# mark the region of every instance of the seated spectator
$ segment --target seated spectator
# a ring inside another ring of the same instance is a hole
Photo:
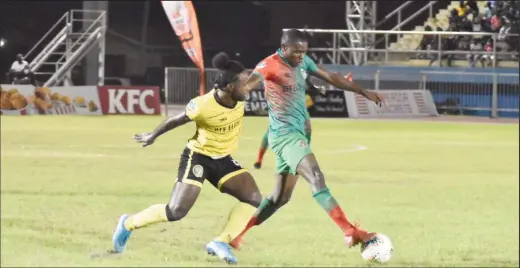
[[[459,36],[454,35],[449,35],[445,36],[442,36],[441,43],[441,51],[453,51],[457,49]],[[454,55],[451,53],[442,52],[441,55],[441,59],[438,59],[438,53],[433,53],[433,56],[430,61],[429,66],[430,66],[437,60],[441,61],[440,62],[440,66],[442,67],[442,60],[445,59],[447,60],[447,66],[450,67],[452,66],[452,60],[454,59]],[[452,24],[448,30],[449,32],[457,31],[456,26]],[[437,48],[438,45],[434,45],[431,46]]]
[[[493,62],[495,59],[493,55],[493,41],[490,39],[488,39],[484,47],[484,51],[487,52],[486,54],[482,55],[481,60],[482,67],[484,67],[485,63],[487,63],[487,67],[491,67]]]
[[[9,71],[9,82],[11,83],[16,79],[22,78],[24,76],[23,71],[28,64],[28,62],[24,60],[23,55],[21,54],[17,54],[16,56],[16,60],[13,62]]]
[[[475,62],[480,59],[482,55],[480,54],[470,53],[472,52],[480,52],[484,51],[483,48],[482,44],[480,39],[475,38],[473,39],[472,40],[469,49],[470,52],[467,56],[468,61],[469,65],[471,68],[475,67]],[[484,67],[483,61],[482,63],[481,61],[482,67]]]
[[[458,24],[460,20],[460,17],[458,15],[458,11],[456,9],[452,9],[450,13],[449,22],[450,26],[452,24]]]
[[[493,12],[495,13],[492,17],[490,21],[492,31],[497,33],[502,26],[502,22],[501,15],[500,11],[496,10]]]
[[[472,16],[475,17],[479,15],[479,8],[477,2],[474,0],[469,0],[466,2],[466,6],[468,7],[470,13],[474,15]]]
[[[431,50],[432,46],[432,44],[435,40],[435,35],[425,34],[422,39],[417,49],[420,50]],[[429,25],[428,24],[425,28],[425,32],[429,32],[433,30],[431,26]],[[425,55],[421,54],[423,53],[418,53],[418,58],[425,58]],[[429,52],[426,56],[427,57],[429,56]]]

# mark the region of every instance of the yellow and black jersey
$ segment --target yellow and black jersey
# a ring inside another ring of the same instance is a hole
[[[187,147],[195,152],[214,158],[221,158],[231,154],[237,148],[240,133],[242,129],[244,113],[244,102],[239,102],[232,108],[225,107],[218,103],[215,97],[216,90],[212,90],[206,94],[192,99],[186,107],[186,115],[196,123],[196,133],[188,142]]]

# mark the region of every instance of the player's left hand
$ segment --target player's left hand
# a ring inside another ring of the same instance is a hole
[[[141,134],[135,134],[133,138],[137,142],[142,144],[142,147],[146,147],[153,144],[155,140],[155,137],[150,133],[143,133]]]
[[[361,94],[366,98],[376,103],[376,105],[382,106],[384,103],[384,97],[376,92],[375,91],[363,90]]]

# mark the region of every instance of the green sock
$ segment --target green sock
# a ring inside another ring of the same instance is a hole
[[[338,206],[337,202],[331,194],[328,188],[325,188],[313,194],[313,197],[317,203],[329,213],[334,207]]]
[[[276,205],[268,198],[267,197],[262,200],[262,201],[259,206],[256,213],[255,212],[254,218],[256,218],[255,223],[255,225],[259,225],[269,218],[271,216],[277,211]]]
[[[261,146],[261,148],[266,149],[268,146],[269,145],[268,140],[268,130],[264,135],[262,139]]]
[[[317,203],[326,211],[329,216],[336,224],[342,231],[346,233],[354,227],[348,220],[345,214],[338,204],[334,197],[331,194],[328,188],[325,188],[313,194],[313,196]]]

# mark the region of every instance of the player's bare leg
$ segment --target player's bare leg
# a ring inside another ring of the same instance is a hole
[[[132,231],[162,222],[171,222],[180,220],[186,216],[199,196],[201,190],[200,186],[180,182],[176,182],[175,184],[168,204],[154,204],[140,212],[131,216],[123,215],[120,218],[112,239],[115,253],[120,253],[125,249],[127,241]]]
[[[269,196],[263,199],[254,215],[250,218],[245,227],[230,243],[231,246],[237,249],[239,248],[243,240],[245,233],[254,226],[259,225],[265,221],[277,211],[281,207],[288,203],[292,195],[295,186],[298,180],[298,176],[289,174],[277,174],[275,177],[275,187],[273,193]]]
[[[356,245],[361,242],[365,242],[371,239],[374,235],[374,233],[369,233],[350,223],[345,214],[327,187],[325,182],[325,178],[319,166],[314,154],[309,154],[302,159],[297,168],[297,172],[310,184],[314,199],[328,214],[338,226],[343,231],[347,245],[351,247]]]
[[[260,169],[261,168],[264,155],[267,150],[269,144],[268,139],[268,130],[264,135],[260,146],[257,158],[257,160],[254,164],[254,168],[256,169]]]

